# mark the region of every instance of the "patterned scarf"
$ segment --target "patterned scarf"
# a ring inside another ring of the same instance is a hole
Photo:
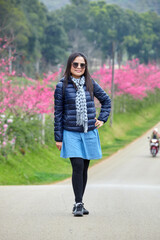
[[[81,78],[77,79],[71,76],[72,81],[74,82],[77,88],[76,97],[76,123],[79,127],[80,126],[82,125],[84,128],[84,132],[87,133],[88,129],[88,121],[87,110],[86,97],[85,92],[83,88],[83,87],[85,83],[85,78],[83,75]]]

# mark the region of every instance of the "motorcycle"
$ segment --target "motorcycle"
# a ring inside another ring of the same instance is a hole
[[[150,151],[153,157],[157,157],[156,156],[159,150],[159,140],[157,139],[150,139]]]

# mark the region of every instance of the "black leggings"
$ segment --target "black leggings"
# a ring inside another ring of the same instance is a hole
[[[72,171],[73,169],[72,176],[72,183],[75,196],[75,203],[82,202],[82,200],[86,185],[87,181],[87,174],[90,160],[88,160],[80,158],[70,158],[70,159],[72,166]]]

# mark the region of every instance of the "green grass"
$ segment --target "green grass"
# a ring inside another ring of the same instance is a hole
[[[3,185],[42,184],[46,184],[51,183],[65,179],[71,176],[71,167],[69,159],[63,159],[59,157],[60,153],[56,147],[54,142],[52,148],[51,146],[37,147],[37,149],[33,151],[34,150],[27,151],[25,156],[18,152],[16,152],[8,157],[7,161],[1,160],[0,165],[0,184]],[[158,104],[153,106],[155,108],[149,107],[144,109],[138,112],[132,113],[118,114],[114,116],[114,121],[113,128],[109,127],[109,122],[99,129],[100,138],[101,142],[103,155],[103,159],[106,158],[138,137],[140,136],[146,131],[151,128],[157,123],[159,122],[160,116],[160,104]],[[101,160],[95,160],[91,162],[91,166],[96,163]]]
[[[160,116],[160,104],[157,104],[154,109],[151,107],[141,110],[141,112],[132,113],[120,114],[115,115],[114,120],[114,124],[112,128],[110,128],[108,123],[101,128],[99,132],[100,132],[100,136],[102,147],[103,152],[103,156],[106,157],[112,154],[116,151],[123,147],[134,140],[135,139],[140,136],[146,131],[151,128],[157,123],[159,122]]]
[[[59,153],[55,146],[51,147],[44,146],[33,151],[30,151],[23,155],[20,153],[16,153],[9,156],[6,162],[1,163],[0,170],[0,185],[8,184],[6,185],[23,184],[40,184],[53,182],[65,179],[71,175],[70,163],[68,159],[64,160],[59,158]]]

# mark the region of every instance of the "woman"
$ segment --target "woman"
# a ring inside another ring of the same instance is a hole
[[[74,216],[83,216],[83,214],[89,214],[89,211],[84,208],[83,200],[82,200],[87,181],[87,175],[90,159],[98,159],[102,157],[102,155],[97,127],[101,127],[107,120],[109,116],[111,108],[111,102],[109,97],[101,87],[93,80],[92,80],[88,71],[88,65],[86,57],[81,53],[72,53],[68,59],[67,66],[63,77],[57,85],[55,91],[55,126],[54,126],[56,146],[61,152],[61,158],[70,158],[73,172],[72,173],[72,182],[75,199],[75,203],[73,209]],[[94,103],[94,96],[101,102],[101,110],[98,119],[96,119],[96,111]]]

